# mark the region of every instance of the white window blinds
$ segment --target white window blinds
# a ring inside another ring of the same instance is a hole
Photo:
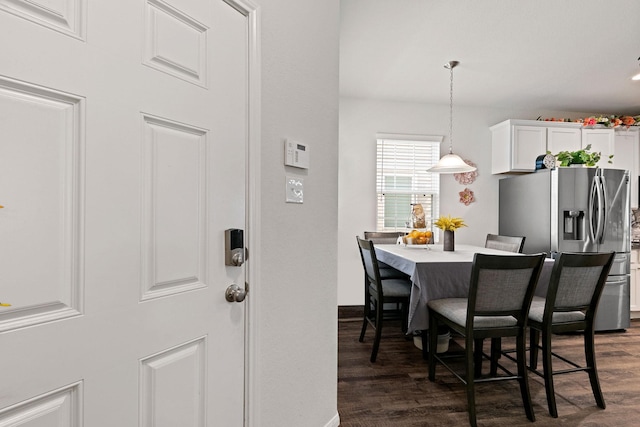
[[[412,204],[421,203],[427,216],[427,228],[431,228],[433,219],[438,216],[439,206],[439,174],[427,172],[427,169],[436,164],[439,159],[441,137],[432,137],[431,140],[413,140],[377,138],[377,229],[381,231],[399,231],[411,226],[409,222],[411,215]]]

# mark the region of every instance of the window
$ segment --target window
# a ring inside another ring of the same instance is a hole
[[[439,174],[426,171],[438,162],[440,155],[440,148],[441,136],[391,135],[378,135],[377,141],[377,230],[384,231],[399,231],[410,227],[410,221],[412,204],[421,203],[426,213],[427,228],[431,228],[433,220],[438,216],[439,208]]]

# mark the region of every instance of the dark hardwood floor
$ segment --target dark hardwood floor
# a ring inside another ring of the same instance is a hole
[[[385,326],[376,364],[369,362],[373,332],[369,329],[364,343],[357,342],[362,321],[339,310],[338,335],[338,409],[342,427],[427,426],[468,426],[465,386],[440,364],[436,372],[436,382],[430,382],[427,377],[427,363],[422,358],[421,351],[403,336],[398,325]],[[587,374],[582,372],[555,376],[556,396],[559,416],[556,420],[548,415],[543,379],[533,374],[528,375],[536,419],[533,424],[525,416],[517,381],[507,381],[480,384],[475,388],[478,426],[608,426],[623,427],[640,425],[640,321],[632,321],[631,327],[625,332],[596,333],[597,361],[601,385],[607,407],[603,410],[597,407],[590,386]],[[554,337],[554,349],[579,361],[584,361],[582,335],[563,335]],[[459,347],[454,341],[449,348],[453,350]],[[504,342],[504,348],[508,348],[509,342]],[[483,373],[489,369],[486,362]]]

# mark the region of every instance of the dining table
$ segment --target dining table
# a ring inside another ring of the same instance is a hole
[[[425,245],[386,244],[376,244],[375,249],[377,259],[410,276],[412,284],[408,314],[408,334],[428,329],[429,322],[427,304],[431,300],[445,298],[466,298],[468,294],[474,255],[477,253],[495,255],[512,256],[517,254],[510,252],[478,246],[456,244],[454,251],[443,251],[443,245],[430,244]],[[547,258],[541,272],[534,295],[545,297],[554,260]]]

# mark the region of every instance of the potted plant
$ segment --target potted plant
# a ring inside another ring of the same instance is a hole
[[[596,165],[601,158],[601,152],[590,152],[591,144],[589,144],[583,149],[572,151],[562,151],[554,155],[556,158],[559,166],[584,165],[590,167],[596,166]],[[613,155],[609,155],[608,163],[612,163]],[[552,153],[548,152],[546,153],[550,154]]]
[[[454,231],[462,227],[466,227],[467,226],[462,218],[456,217],[446,216],[442,216],[433,223],[436,227],[441,229],[444,231],[443,248],[444,251],[454,251]]]

